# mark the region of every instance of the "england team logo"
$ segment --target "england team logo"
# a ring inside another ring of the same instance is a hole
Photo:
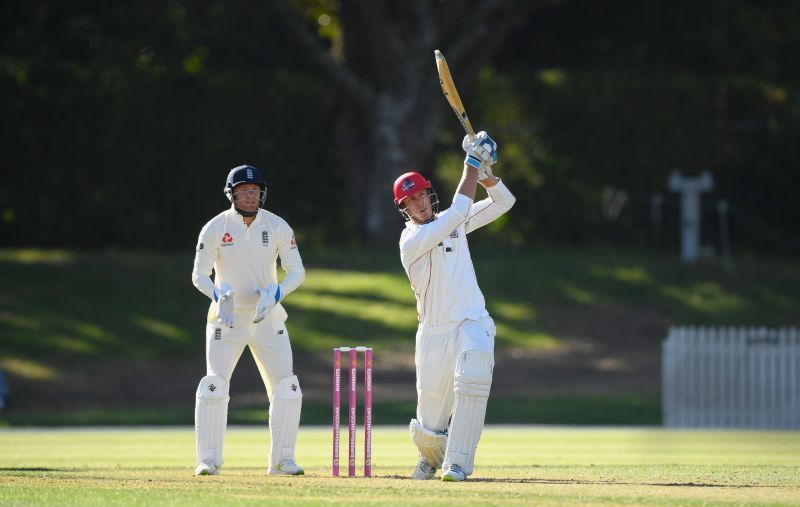
[[[250,180],[254,179],[254,177],[253,172],[251,168],[248,168],[247,171],[247,179]]]
[[[269,242],[269,237],[268,230],[264,229],[261,234],[262,240],[262,244],[264,247],[268,246]]]

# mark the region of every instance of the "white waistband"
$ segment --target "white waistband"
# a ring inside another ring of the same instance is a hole
[[[450,332],[454,330],[460,326],[464,321],[458,321],[436,326],[433,326],[422,323],[419,324],[418,329],[428,334],[442,334]]]

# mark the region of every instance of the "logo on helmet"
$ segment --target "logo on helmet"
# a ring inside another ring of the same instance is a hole
[[[248,167],[247,170],[247,179],[250,180],[254,179],[254,177],[252,169]]]
[[[402,191],[406,192],[414,187],[414,181],[410,178],[406,178],[402,183]]]

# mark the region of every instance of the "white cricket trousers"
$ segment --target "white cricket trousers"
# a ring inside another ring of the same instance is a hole
[[[219,328],[213,324],[206,324],[206,347],[207,375],[216,375],[224,378],[230,386],[231,375],[246,345],[250,348],[266,388],[269,400],[272,400],[274,389],[283,378],[293,375],[293,359],[289,336],[284,321],[279,318],[270,319],[270,315],[257,324],[252,321],[252,312],[236,312],[234,328],[223,326]]]
[[[476,320],[466,320],[458,324],[434,328],[419,326],[416,336],[415,358],[417,381],[416,385],[418,398],[416,418],[423,427],[434,432],[446,431],[454,406],[454,393],[455,371],[459,355],[468,350],[476,350],[488,353],[492,360],[493,366],[495,326],[493,320],[489,316]]]

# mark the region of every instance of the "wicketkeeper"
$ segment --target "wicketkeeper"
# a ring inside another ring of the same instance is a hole
[[[223,463],[223,443],[227,420],[230,378],[245,346],[249,346],[265,384],[269,401],[269,425],[271,445],[268,474],[302,475],[305,471],[295,463],[295,446],[301,410],[302,394],[298,380],[293,371],[293,359],[289,336],[285,324],[287,314],[280,302],[304,281],[305,272],[292,229],[282,218],[261,208],[265,203],[267,192],[266,181],[256,167],[243,165],[233,168],[228,175],[224,191],[231,204],[230,208],[215,217],[205,225],[199,235],[192,277],[194,285],[211,300],[206,327],[206,348],[207,370],[197,389],[195,414],[197,475],[217,475]],[[278,256],[287,275],[278,283],[276,263]],[[210,277],[213,266],[214,280]]]
[[[442,481],[463,481],[472,473],[476,448],[482,432],[493,371],[495,326],[486,309],[484,298],[477,283],[466,237],[469,233],[493,221],[511,208],[516,199],[501,181],[492,175],[491,166],[497,161],[496,144],[485,132],[466,136],[462,145],[467,154],[462,177],[450,208],[438,213],[438,197],[430,182],[417,172],[409,172],[396,179],[393,189],[395,204],[407,223],[399,242],[402,263],[415,293],[419,324],[416,336],[415,354],[418,402],[416,416],[410,423],[411,438],[419,450],[419,461],[412,474],[413,479],[433,479],[438,468],[443,468]],[[473,203],[478,182],[486,188],[489,198]]]

